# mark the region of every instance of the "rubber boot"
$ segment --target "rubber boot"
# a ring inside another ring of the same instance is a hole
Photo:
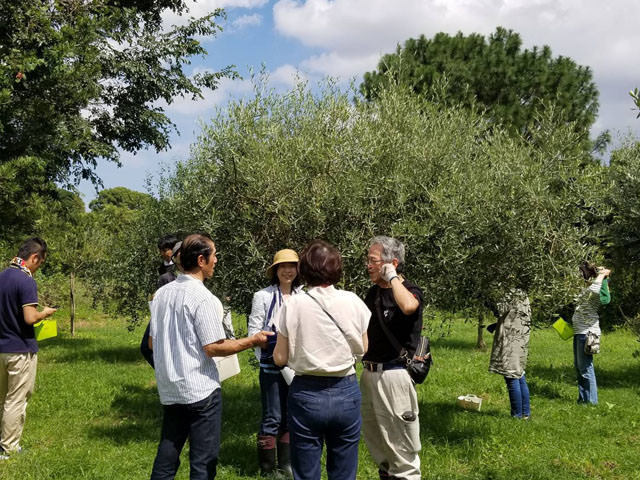
[[[291,479],[293,478],[293,474],[291,466],[290,445],[290,436],[288,431],[279,437],[277,447],[277,451],[278,469],[286,478]]]
[[[269,475],[274,472],[276,464],[276,437],[267,435],[258,435],[257,444],[258,457],[260,473],[263,476]]]

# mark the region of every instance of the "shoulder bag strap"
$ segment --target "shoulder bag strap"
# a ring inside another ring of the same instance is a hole
[[[320,303],[320,302],[307,291],[305,292],[320,308],[333,322],[342,334],[344,336],[345,340],[353,358],[354,364],[354,368],[357,361],[357,357],[353,353],[352,349],[347,336],[345,332],[340,326],[334,318]]]
[[[343,335],[347,341],[347,344],[349,344],[346,334],[331,314],[321,305],[319,301],[308,292],[305,292],[320,308],[333,322]]]
[[[374,301],[375,306],[379,324],[387,338],[398,353],[399,357],[407,361],[409,361],[407,351],[401,345],[397,339],[386,326],[384,320],[384,316],[381,308],[381,304],[380,289],[376,293],[376,297]]]

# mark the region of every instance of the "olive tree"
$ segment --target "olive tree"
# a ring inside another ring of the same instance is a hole
[[[428,304],[451,311],[478,307],[500,298],[509,288],[524,288],[534,299],[544,319],[576,292],[578,262],[597,253],[589,238],[589,216],[600,215],[598,195],[601,168],[584,155],[580,136],[570,124],[555,121],[552,107],[538,120],[526,140],[509,135],[479,114],[459,108],[435,105],[397,85],[381,91],[376,102],[364,102],[354,90],[344,92],[328,81],[319,91],[302,82],[286,93],[275,93],[258,80],[253,98],[232,102],[204,126],[190,158],[159,179],[157,203],[136,228],[140,245],[150,253],[156,235],[171,224],[171,231],[206,231],[212,235],[220,252],[214,287],[218,293],[230,295],[235,308],[247,310],[252,292],[265,285],[264,271],[275,251],[285,247],[300,249],[313,237],[322,237],[338,245],[344,258],[343,286],[362,294],[369,283],[363,263],[368,239],[379,233],[398,237],[407,244],[407,275],[423,287]],[[130,280],[146,275],[131,265]],[[142,304],[142,294],[126,296]]]

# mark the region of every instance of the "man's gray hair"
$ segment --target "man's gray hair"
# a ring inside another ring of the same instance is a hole
[[[382,260],[386,263],[391,262],[395,257],[398,261],[398,271],[400,271],[404,265],[405,257],[405,248],[403,243],[394,238],[386,236],[374,236],[369,242],[369,248],[375,245],[380,245],[382,248]]]

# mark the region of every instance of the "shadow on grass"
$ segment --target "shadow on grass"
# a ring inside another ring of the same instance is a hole
[[[500,413],[496,411],[480,412],[465,412],[453,403],[437,402],[439,403],[426,403],[420,406],[420,425],[421,437],[424,442],[426,437],[432,437],[435,444],[449,445],[469,441],[476,437],[482,437],[487,435],[487,427],[480,422],[458,422],[456,418],[462,415],[493,416],[500,416]]]
[[[258,476],[258,469],[256,447],[256,437],[259,426],[261,414],[260,388],[246,385],[229,384],[223,386],[223,410],[222,433],[220,456],[220,464],[235,467],[242,476]]]
[[[622,368],[599,367],[597,358],[594,363],[597,382],[599,387],[608,388],[622,388],[637,387],[640,376],[640,364],[635,362]],[[527,381],[531,383],[537,377],[547,382],[573,385],[577,385],[575,369],[572,367],[536,366],[528,370]]]
[[[73,363],[86,361],[95,362],[97,361],[107,363],[132,363],[144,360],[137,345],[113,347],[111,340],[80,338],[76,339],[72,338],[57,338],[55,339],[47,340],[43,347],[45,354],[50,355],[56,362]],[[59,349],[64,353],[58,354],[55,350]]]
[[[147,441],[158,441],[162,415],[162,410],[155,387],[144,387],[132,384],[126,384],[121,387],[120,391],[114,398],[111,404],[111,416],[101,419],[100,424],[90,428],[89,436],[107,438],[117,445],[125,445],[132,442]]]
[[[436,353],[438,348],[446,348],[458,350],[462,350],[477,351],[476,346],[475,340],[466,340],[458,338],[450,337],[443,337],[434,340],[432,346]]]
[[[230,384],[223,387],[223,412],[220,460],[221,464],[231,466],[238,470],[242,475],[253,476],[258,474],[256,447],[256,437],[261,413],[260,396],[259,390],[249,386]],[[100,419],[97,425],[90,428],[89,437],[105,438],[117,445],[121,446],[137,442],[159,442],[162,419],[162,407],[159,402],[156,387],[144,387],[131,383],[123,386],[112,401],[109,418]]]

